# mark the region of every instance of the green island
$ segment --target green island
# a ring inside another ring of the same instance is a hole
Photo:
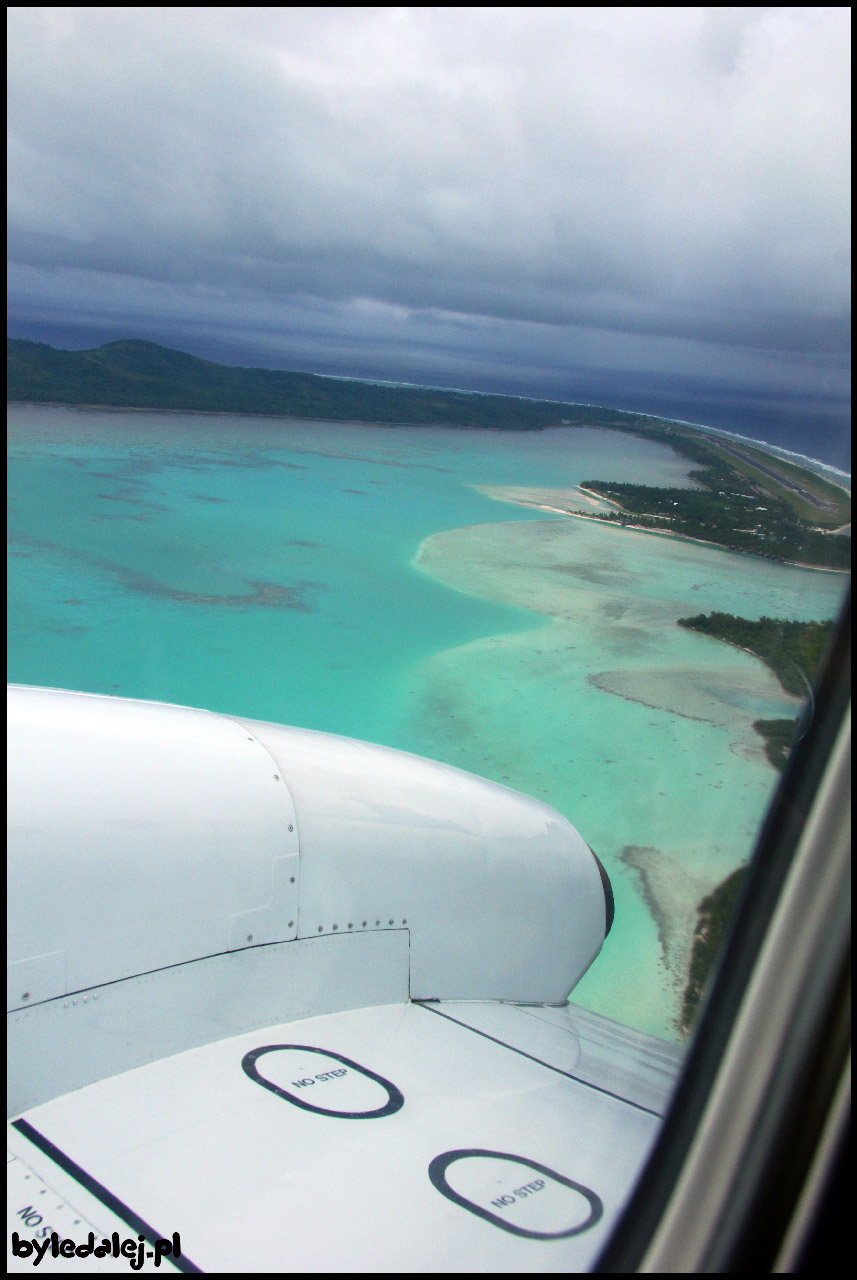
[[[727,642],[752,653],[764,661],[787,693],[803,697],[810,691],[812,682],[821,665],[832,638],[834,620],[805,622],[764,617],[758,620],[751,620],[724,613],[714,612],[678,619],[678,625]],[[776,770],[783,771],[799,721],[786,719],[759,720],[752,724],[764,741],[767,759]]]
[[[834,621],[808,622],[768,618],[751,620],[724,613],[715,612],[679,619],[679,625],[738,646],[760,657],[777,677],[786,692],[803,696],[809,691],[832,639]],[[724,938],[724,933],[747,869],[740,866],[699,903],[692,951],[679,1029],[686,1035],[693,1022]],[[756,720],[752,726],[764,740],[767,759],[779,771],[784,769],[800,720]]]
[[[699,903],[687,984],[684,993],[679,1028],[683,1035],[687,1035],[691,1029],[707,986],[708,980],[720,952],[722,941],[746,873],[746,867],[739,867]]]
[[[835,624],[833,620],[804,622],[764,617],[758,620],[750,620],[725,613],[714,612],[678,619],[678,625],[724,641],[750,652],[762,659],[773,672],[786,692],[801,697],[805,696],[829,646]]]
[[[572,514],[718,545],[727,549],[818,568],[844,570],[850,567],[850,492],[816,473],[742,440],[733,440],[671,420],[602,407],[419,387],[407,387],[292,372],[224,366],[145,341],[119,340],[89,351],[66,351],[30,341],[7,339],[8,401],[147,410],[242,414],[376,424],[400,427],[434,425],[472,429],[537,430],[561,426],[597,427],[628,432],[667,445],[697,466],[690,474],[698,488],[667,488],[593,480],[579,486],[613,506],[610,512],[576,511]],[[679,624],[747,649],[766,662],[788,692],[803,696],[823,656],[833,629],[832,621],[807,623],[765,618],[754,621],[718,613],[679,620]],[[681,1022],[683,1033],[691,1028],[746,869],[740,867],[700,902]],[[755,721],[771,765],[782,770],[795,734],[794,720]]]
[[[611,503],[617,510],[601,513],[587,512],[588,517],[715,544],[730,550],[813,567],[840,570],[850,569],[850,494],[813,472],[741,442],[735,445],[696,433],[693,437],[676,429],[668,441],[677,452],[703,465],[689,473],[699,488],[682,489],[593,480],[583,482],[579,488]]]
[[[69,351],[30,341],[7,338],[7,397],[9,401],[102,407],[229,413],[393,425],[435,425],[533,431],[560,425],[583,425],[644,432],[654,429],[660,420],[618,410],[509,396],[396,385],[294,372],[226,366],[142,340],[120,340],[92,350]]]
[[[689,426],[656,417],[594,406],[419,387],[398,386],[293,372],[225,366],[146,341],[122,339],[88,351],[67,351],[24,340],[7,339],[7,399],[11,401],[102,407],[249,414],[406,426],[440,425],[474,429],[536,430],[560,426],[589,426],[625,431],[665,444],[698,465],[691,475],[700,488],[674,489],[592,480],[581,486],[619,509],[608,513],[576,513],[810,566],[841,570],[850,567],[850,493],[814,472],[740,440],[734,442]]]

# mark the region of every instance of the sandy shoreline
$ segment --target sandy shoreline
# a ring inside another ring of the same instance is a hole
[[[539,502],[532,498],[516,497],[503,493],[500,487],[472,486],[495,500],[582,520],[590,521],[622,530],[632,530],[662,538],[670,538],[687,544],[713,547],[728,553],[809,570],[849,577],[848,571],[828,567],[762,556],[746,550],[727,547],[722,543],[640,525],[631,522],[619,523],[565,507]],[[618,504],[599,496],[597,501],[618,511],[623,510]],[[588,491],[581,486],[578,491],[587,496]]]
[[[413,565],[451,588],[532,612],[533,629],[477,641],[434,657],[420,672],[419,714],[437,737],[447,732],[455,763],[545,800],[569,818],[603,860],[614,883],[618,920],[609,948],[582,981],[574,999],[655,1034],[677,1037],[699,902],[748,856],[776,778],[752,723],[756,718],[794,717],[799,707],[757,655],[675,626],[677,618],[709,609],[745,614],[755,606],[774,615],[801,587],[791,568],[754,556],[735,561],[718,545],[674,537],[669,542],[613,537],[585,512],[572,521],[558,520],[570,491],[479,487],[487,496],[548,511],[544,520],[493,522],[432,534],[421,543]],[[811,576],[801,594],[805,607],[836,590],[831,579]]]

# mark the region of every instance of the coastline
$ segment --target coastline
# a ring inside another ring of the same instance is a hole
[[[629,529],[663,538],[670,538],[686,543],[703,546],[711,546],[727,553],[775,564],[782,564],[815,572],[838,574],[846,577],[850,576],[849,571],[799,562],[762,556],[739,548],[731,548],[721,543],[710,540],[693,538],[687,535],[678,534],[668,530],[660,530],[634,524],[629,521],[627,523],[618,525],[618,529]],[[616,527],[615,522],[600,519],[596,516],[590,516],[583,513],[570,512],[565,513],[574,518],[592,521],[610,526]]]
[[[759,718],[794,717],[800,707],[757,655],[730,644],[697,651],[702,637],[674,626],[676,618],[699,607],[694,593],[704,586],[707,606],[737,612],[749,593],[763,612],[775,612],[796,589],[773,562],[747,555],[739,565],[718,545],[674,537],[670,544],[612,537],[597,530],[606,522],[584,518],[582,525],[555,519],[478,525],[435,533],[422,541],[412,564],[449,588],[531,611],[542,624],[512,635],[496,635],[435,656],[418,670],[414,714],[420,730],[436,741],[446,736],[449,761],[546,800],[571,820],[606,865],[616,893],[618,924],[603,955],[574,993],[578,1003],[627,1019],[633,1004],[635,1026],[677,1039],[699,902],[748,856],[776,776],[752,722]],[[804,604],[831,596],[832,580],[814,577]],[[707,825],[689,838],[687,814],[705,812]]]
[[[729,440],[737,440],[769,452],[784,461],[798,459],[801,464],[809,463],[835,475],[851,480],[851,474],[832,464],[788,448],[721,428],[699,423],[664,416],[655,420],[689,428],[702,434],[722,437]],[[845,486],[826,475],[822,477],[851,495],[851,485]]]
[[[140,406],[74,403],[51,401],[7,401],[7,410],[11,405],[26,408],[55,408],[74,411],[122,413],[193,416],[204,417],[233,417],[284,422],[331,424],[337,426],[363,426],[383,428],[407,428],[428,429],[433,428],[462,430],[491,430],[492,428],[474,427],[452,423],[438,423],[430,424],[402,421],[367,420],[351,418],[312,417],[241,410],[189,409],[178,407]],[[504,428],[505,431],[526,433],[547,428]]]
[[[632,523],[630,519],[622,524],[582,512],[525,499],[505,496],[498,492],[492,492],[489,487],[474,486],[494,500],[587,521],[622,530],[632,530],[662,538],[669,538],[688,544],[713,547],[727,553],[775,564],[782,564],[812,571],[850,576],[847,570],[761,556],[742,549],[731,548],[712,540],[696,538],[666,530],[661,530]],[[598,495],[597,501],[613,507],[618,511],[623,510],[618,504]],[[581,484],[580,489],[582,493],[589,493]]]
[[[784,705],[778,687],[756,658],[679,633],[673,619],[708,605],[734,611],[751,593],[762,608],[788,591],[807,603],[833,591],[832,579],[792,572],[757,559],[731,560],[717,547],[602,534],[597,524],[559,519],[572,504],[593,511],[588,497],[564,501],[595,458],[648,483],[685,483],[686,463],[646,440],[596,432],[533,432],[383,434],[313,419],[294,429],[277,418],[186,415],[187,449],[204,446],[191,475],[176,449],[178,414],[164,410],[147,422],[107,410],[62,416],[62,407],[11,412],[12,434],[32,431],[46,460],[37,485],[24,484],[33,460],[19,458],[22,518],[32,490],[34,533],[61,543],[66,520],[62,497],[75,482],[76,506],[110,522],[86,527],[91,566],[128,557],[151,542],[161,558],[131,565],[169,587],[140,596],[141,579],[103,599],[136,638],[142,608],[169,643],[179,678],[168,688],[149,684],[149,667],[137,664],[135,643],[106,645],[101,596],[91,596],[83,561],[68,565],[75,582],[50,591],[58,598],[36,658],[28,641],[26,662],[52,663],[67,688],[71,669],[92,673],[89,686],[251,714],[393,745],[470,770],[543,800],[567,816],[604,860],[615,886],[618,922],[604,953],[574,998],[641,1029],[673,1038],[687,942],[700,896],[730,871],[733,852],[751,847],[757,813],[775,778],[748,723],[756,716],[773,718]],[[300,471],[268,473],[230,456],[208,458],[208,438],[296,449],[328,429],[338,454],[325,453]],[[328,593],[315,611],[215,606],[241,589],[231,582],[329,582],[348,597]],[[557,512],[502,513],[471,490],[474,477],[519,479],[536,499],[548,484]],[[72,470],[53,442],[73,443],[79,422],[96,424],[81,435],[83,465]],[[419,547],[417,570],[436,579],[428,593],[410,577],[392,578]],[[674,926],[668,941],[641,893],[642,878]],[[23,600],[41,581],[23,556],[14,562]],[[279,512],[286,485],[293,499],[266,532],[254,516],[271,501]],[[394,582],[367,626],[356,625],[381,580]],[[158,467],[138,469],[137,440],[158,445]],[[620,861],[625,845],[647,849],[643,870]],[[365,487],[378,482],[378,508],[344,495]],[[177,590],[205,594],[193,610],[178,607]],[[416,469],[386,472],[391,454]],[[177,565],[172,547],[194,552]],[[239,540],[247,562],[232,566]],[[252,665],[241,662],[248,650],[261,655]]]
[[[7,399],[7,406],[44,407],[123,412],[181,413],[217,416],[233,416],[291,421],[308,421],[331,422],[341,425],[362,425],[396,427],[438,426],[463,430],[541,431],[584,426],[588,429],[630,431],[634,429],[617,425],[564,423],[534,427],[514,427],[464,426],[455,422],[430,424],[405,421],[383,421],[348,418],[304,418],[283,414],[259,413],[243,410],[187,409],[175,407],[130,406]],[[665,423],[678,426],[700,433],[704,437],[712,436],[744,442],[783,461],[798,459],[800,464],[810,464],[810,469],[817,467],[851,481],[851,474],[827,462],[765,441],[701,424],[630,410],[615,409],[610,411],[631,414],[647,419],[653,424]],[[333,381],[361,382],[371,385],[419,390],[434,390],[458,394],[490,397],[501,393],[476,391],[459,388],[342,377],[335,375],[315,374]],[[583,402],[545,400],[535,397],[510,395],[504,398],[537,404],[566,405],[578,409],[604,410],[612,407]],[[821,477],[850,496],[852,488],[826,474]]]

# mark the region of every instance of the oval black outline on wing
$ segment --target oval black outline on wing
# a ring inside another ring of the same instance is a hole
[[[437,1156],[431,1161],[428,1171],[430,1180],[437,1190],[449,1200],[506,1231],[522,1237],[540,1240],[562,1239],[580,1234],[596,1224],[603,1214],[603,1203],[598,1195],[583,1185],[574,1181],[538,1162],[516,1154],[480,1149],[462,1149],[445,1152]],[[539,1232],[516,1226],[471,1201],[453,1189],[446,1180],[446,1170],[453,1162],[466,1157],[485,1157],[505,1160],[526,1166],[579,1193],[589,1202],[590,1216],[581,1224],[560,1232]]]
[[[360,1119],[379,1118],[394,1114],[404,1106],[404,1096],[396,1086],[371,1070],[336,1052],[315,1046],[291,1044],[264,1045],[250,1051],[242,1059],[242,1069],[251,1080],[301,1109],[322,1115],[338,1118]],[[340,1111],[317,1106],[277,1085],[263,1076],[256,1065],[258,1059],[264,1054],[283,1050],[293,1050],[318,1054],[334,1059],[380,1085],[388,1094],[388,1102],[383,1106],[371,1111]]]

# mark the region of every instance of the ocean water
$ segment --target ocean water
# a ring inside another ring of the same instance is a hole
[[[617,919],[604,950],[573,998],[640,1028],[673,1037],[697,902],[749,852],[776,778],[751,727],[753,718],[796,714],[797,705],[753,657],[675,626],[681,614],[721,609],[750,616],[830,617],[839,606],[844,579],[544,511],[587,477],[687,485],[688,464],[662,446],[617,433],[567,429],[528,434],[293,422],[217,415],[155,414],[9,406],[9,680],[170,701],[361,737],[446,760],[544,799],[568,815],[606,864],[616,891]]]
[[[776,778],[752,724],[754,720],[795,717],[801,706],[753,655],[676,626],[677,618],[715,609],[745,616],[820,618],[835,615],[843,586],[840,577],[721,552],[715,548],[577,519],[479,526],[434,535],[423,544],[417,563],[435,578],[498,603],[521,604],[544,620],[539,627],[481,639],[434,656],[422,666],[416,746],[545,799],[571,818],[606,866],[614,888],[617,921],[598,960],[575,990],[574,1000],[656,1034],[673,1036],[684,990],[698,902],[750,854]]]

